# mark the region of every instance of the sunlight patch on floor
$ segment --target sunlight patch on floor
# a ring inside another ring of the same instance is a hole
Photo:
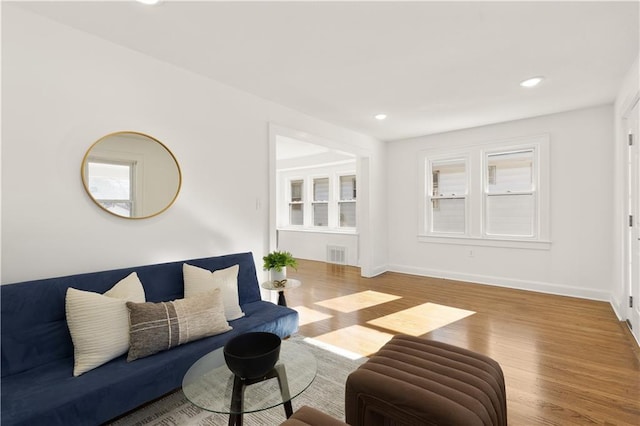
[[[308,308],[304,306],[291,307],[299,313],[299,325],[302,326],[311,323],[324,320],[332,317],[332,315],[327,314]]]
[[[366,322],[375,326],[414,336],[419,336],[474,314],[475,312],[433,303],[427,303],[410,308]]]
[[[323,349],[352,360],[356,360],[364,357],[357,353],[346,350],[346,349],[323,342],[316,339],[307,337],[308,338],[303,338],[305,342],[321,348]]]
[[[324,307],[346,313],[352,312],[395,300],[400,299],[400,296],[368,290],[362,292],[317,302],[314,304]]]
[[[368,356],[376,352],[387,342],[394,336],[388,333],[382,332],[366,327],[358,325],[354,325],[314,337],[314,340],[336,347],[338,347],[361,356]]]

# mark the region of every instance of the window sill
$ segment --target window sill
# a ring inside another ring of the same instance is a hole
[[[357,229],[338,229],[332,228],[328,229],[312,228],[299,228],[281,227],[276,229],[279,231],[290,232],[315,233],[330,234],[353,235],[358,235]]]
[[[551,250],[551,241],[533,240],[502,239],[494,238],[481,238],[465,236],[444,236],[418,235],[418,242],[425,243],[448,244],[460,245],[479,246],[506,248],[515,248],[537,250]]]

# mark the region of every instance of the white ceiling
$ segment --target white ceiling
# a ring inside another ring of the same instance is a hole
[[[313,144],[284,136],[277,136],[277,145],[276,160],[287,160],[324,154],[330,152],[330,149],[322,146]]]
[[[387,141],[563,111],[613,102],[623,77],[639,53],[639,1],[611,2],[213,2],[166,1],[158,6],[148,7],[134,2],[88,2],[43,2],[23,3],[19,6],[68,25],[316,117]],[[547,78],[537,89],[519,88],[519,81],[540,74]],[[377,121],[372,117],[381,111],[389,115],[386,121]]]
[[[276,168],[279,170],[306,167],[317,167],[338,164],[352,163],[355,169],[355,155],[346,152],[335,150],[319,145],[280,135],[276,136]]]

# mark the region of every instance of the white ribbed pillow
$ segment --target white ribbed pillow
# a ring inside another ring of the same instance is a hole
[[[226,320],[231,321],[243,317],[244,313],[241,309],[239,303],[237,275],[238,277],[239,265],[235,265],[225,269],[217,270],[212,272],[208,270],[184,263],[183,266],[184,290],[184,297],[188,298],[209,292],[215,288],[221,288]]]
[[[127,301],[142,303],[146,301],[143,287],[136,273],[134,272],[103,294],[70,288],[67,289],[65,306],[67,322],[74,346],[74,366],[73,375],[78,376],[103,364],[127,352],[129,348],[129,324],[128,311],[126,305]]]

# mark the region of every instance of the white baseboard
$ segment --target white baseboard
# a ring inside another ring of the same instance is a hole
[[[628,314],[621,314],[626,308],[621,302],[621,301],[616,299],[612,297],[610,301],[611,307],[612,305],[613,310],[619,321],[623,322],[627,322],[626,315]],[[631,330],[629,330],[630,334],[632,335],[634,340],[640,348],[640,333],[635,333]],[[640,318],[636,319],[635,318],[631,321],[636,320],[636,323],[640,324]],[[637,314],[636,313],[635,309],[632,314],[633,315]],[[626,323],[624,326],[628,326]]]
[[[631,333],[639,347],[640,347],[640,333],[631,331]],[[640,318],[638,318],[638,314],[637,310],[634,309],[632,315],[634,315],[633,322],[634,320],[635,324],[640,324]]]
[[[388,271],[403,273],[414,275],[441,278],[474,283],[532,291],[565,296],[576,297],[580,298],[600,301],[611,302],[611,296],[610,292],[598,290],[593,290],[564,285],[559,284],[515,279],[501,277],[462,273],[450,271],[437,270],[403,265],[391,264],[386,266]]]
[[[624,321],[626,316],[621,314],[621,309],[622,305],[618,299],[614,298],[613,294],[609,301],[611,305],[613,310],[619,321]]]
[[[361,276],[367,278],[372,278],[379,275],[383,274],[383,273],[388,271],[388,269],[387,265],[383,265],[381,266],[375,267],[365,271],[363,267],[361,270]]]

